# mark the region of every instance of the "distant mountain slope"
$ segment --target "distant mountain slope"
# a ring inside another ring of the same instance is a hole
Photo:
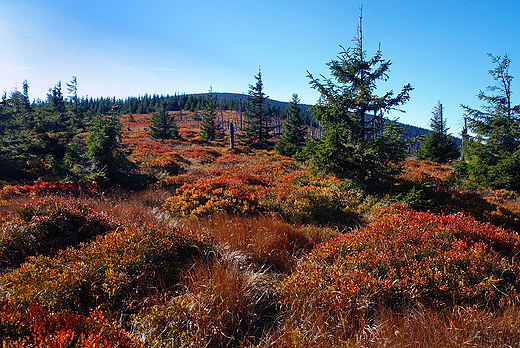
[[[403,129],[403,138],[407,139],[411,139],[421,135],[426,135],[430,130],[423,128],[398,122],[397,122]],[[233,100],[240,100],[245,101],[247,97],[247,94],[231,93],[214,93],[217,97],[219,101],[232,99]],[[279,107],[284,110],[289,104],[289,102],[286,102],[269,99],[270,106]],[[308,104],[300,104],[302,111],[306,112],[313,106]],[[453,137],[453,138],[457,143],[460,146],[462,142],[461,138]]]

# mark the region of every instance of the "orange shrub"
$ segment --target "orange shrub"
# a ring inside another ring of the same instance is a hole
[[[259,211],[258,200],[258,192],[264,190],[265,184],[261,179],[255,176],[239,174],[240,175],[222,175],[206,179],[201,179],[194,183],[187,183],[175,191],[174,195],[166,200],[165,204],[165,208],[178,214],[184,216],[201,216],[221,212],[225,212],[231,214],[249,214]]]
[[[205,177],[200,178],[194,177],[195,182],[186,182],[164,203],[167,209],[181,216],[202,216],[222,212],[230,214],[248,214],[262,212],[272,212],[281,214],[288,221],[304,223],[335,224],[343,227],[360,224],[376,203],[374,199],[357,189],[353,188],[351,184],[331,176],[317,177],[300,168],[293,161],[268,153],[263,155],[226,154],[218,158],[213,165],[219,169],[208,172]],[[170,185],[180,181],[181,177],[169,180]]]

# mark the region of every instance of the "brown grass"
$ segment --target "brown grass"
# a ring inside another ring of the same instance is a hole
[[[380,314],[372,325],[366,327],[360,334],[356,343],[358,347],[475,347],[520,347],[520,312],[518,308],[514,307],[498,313],[492,313],[474,308],[459,308],[449,312],[438,313],[430,310],[414,311],[401,315],[388,311]]]
[[[403,311],[402,313],[396,313],[390,310],[383,310],[370,318],[365,315],[353,315],[355,312],[345,313],[345,320],[356,320],[343,328],[339,325],[332,327],[327,325],[326,313],[317,312],[309,316],[306,324],[295,325],[295,322],[286,322],[282,327],[265,346],[282,348],[311,347],[323,348],[344,347],[369,348],[402,347],[425,348],[453,348],[464,347],[471,348],[498,347],[520,347],[520,310],[516,307],[512,307],[506,310],[498,312],[490,312],[473,308],[457,308],[451,311],[441,312],[428,309]]]
[[[264,331],[274,319],[273,286],[274,282],[266,272],[255,272],[243,269],[235,264],[220,260],[222,262],[198,263],[185,273],[183,293],[165,303],[145,309],[134,318],[134,336],[151,347],[228,347],[249,346],[258,342]]]
[[[280,272],[286,272],[292,269],[299,258],[321,240],[318,234],[309,236],[304,233],[304,229],[285,222],[281,219],[268,216],[239,216],[217,215],[205,218],[184,220],[182,226],[196,234],[209,236],[222,249],[223,253],[233,253],[244,256],[256,264]]]
[[[172,217],[165,212],[162,208],[165,199],[172,194],[166,190],[154,190],[150,189],[131,193],[120,192],[105,199],[93,199],[89,201],[89,205],[96,210],[102,211],[122,221],[133,224],[142,225],[157,223],[172,227],[175,223]]]

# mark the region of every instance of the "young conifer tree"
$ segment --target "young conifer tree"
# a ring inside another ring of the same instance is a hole
[[[165,105],[161,105],[158,112],[153,112],[150,125],[150,135],[152,139],[159,139],[163,140],[168,139],[177,139],[179,136],[179,131],[178,126],[175,122],[174,118],[165,110]]]
[[[449,128],[446,127],[446,119],[443,115],[444,111],[442,103],[439,101],[432,111],[432,116],[430,120],[430,126],[431,130],[421,142],[417,158],[421,160],[428,160],[440,163],[445,163],[458,158],[460,154],[459,148],[451,136],[447,132]]]
[[[246,119],[246,125],[242,137],[244,145],[250,146],[256,148],[269,148],[269,141],[272,137],[272,128],[271,121],[272,115],[269,110],[268,98],[263,91],[263,85],[261,71],[259,68],[259,73],[255,76],[256,84],[248,86],[250,89],[247,97],[245,117]]]
[[[204,97],[204,106],[202,114],[202,123],[200,127],[200,137],[202,140],[213,141],[216,139],[216,130],[215,119],[217,115],[217,100],[211,91]]]
[[[275,150],[278,154],[289,157],[294,156],[304,146],[306,139],[307,129],[301,116],[301,109],[298,105],[300,101],[297,94],[293,94],[292,99],[287,112],[288,118],[284,125],[284,130],[281,135],[275,146]]]
[[[122,171],[129,166],[129,162],[126,157],[127,153],[121,141],[121,135],[122,125],[116,116],[99,116],[93,119],[88,131],[85,141],[87,147],[87,151],[84,157],[91,161],[92,179],[110,179]]]

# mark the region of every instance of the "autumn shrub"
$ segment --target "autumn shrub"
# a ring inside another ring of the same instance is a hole
[[[208,264],[199,264],[186,273],[183,293],[162,304],[146,308],[133,318],[133,334],[150,347],[229,347],[250,346],[258,342],[266,331],[266,328],[273,323],[275,312],[273,281],[265,272],[244,271],[232,263],[216,262]]]
[[[469,214],[477,220],[483,222],[489,222],[495,225],[520,232],[520,210],[513,192],[505,190],[486,190],[474,191],[462,190],[452,185],[450,180],[451,166],[437,164],[433,162],[408,159],[404,166],[405,170],[399,177],[402,181],[394,188],[394,199],[407,203],[416,210],[426,210],[436,213],[450,214],[455,213]]]
[[[94,183],[80,184],[49,182],[41,182],[30,185],[4,185],[0,191],[0,199],[8,199],[15,196],[27,195],[32,196],[42,196],[52,194],[66,196],[93,196],[98,194],[98,189]]]
[[[98,237],[92,242],[81,244],[77,247],[58,251],[54,256],[39,255],[35,257],[30,257],[20,267],[9,273],[4,274],[0,279],[0,288],[5,295],[18,302],[27,304],[35,301],[52,310],[68,309],[83,312],[99,306],[115,311],[131,311],[149,296],[154,296],[159,292],[168,292],[176,284],[179,269],[193,257],[201,256],[208,247],[207,243],[197,240],[177,231],[150,225],[148,228],[127,228],[114,231]]]
[[[311,176],[310,172],[296,167],[294,163],[286,159],[281,159],[270,164],[263,161],[270,156],[264,156],[255,166],[248,166],[253,156],[228,154],[218,158],[215,164],[219,169],[214,170],[193,182],[185,182],[165,203],[165,208],[179,215],[198,217],[223,212],[229,214],[249,214],[263,212],[279,213],[287,221],[302,223],[312,223],[351,226],[361,224],[376,204],[376,200],[345,180],[340,180],[332,176],[320,177]]]
[[[209,164],[214,163],[216,159],[222,155],[221,152],[214,149],[208,148],[197,148],[192,150],[184,151],[184,157],[189,158],[201,164]]]
[[[193,216],[198,217],[215,213],[222,212],[230,214],[250,214],[259,211],[258,200],[258,192],[264,190],[265,184],[261,178],[251,174],[242,174],[234,175],[226,174],[200,179],[194,183],[186,183],[176,191],[172,197],[165,200],[165,208],[181,216]]]
[[[399,178],[407,180],[416,183],[426,183],[438,185],[445,185],[449,184],[452,174],[452,169],[450,165],[435,163],[437,162],[422,160],[417,160],[413,158],[407,158],[403,163],[403,171],[399,174]]]
[[[383,213],[376,222],[364,228],[327,241],[312,251],[308,259],[290,276],[282,284],[279,292],[281,305],[286,311],[288,325],[292,326],[291,333],[300,330],[306,333],[326,332],[328,337],[348,341],[356,332],[356,326],[362,325],[357,318],[370,318],[377,309],[384,308],[399,310],[416,307],[450,308],[459,305],[478,305],[489,308],[495,308],[516,302],[520,289],[518,281],[518,264],[512,259],[520,250],[520,236],[489,224],[483,224],[462,215],[438,215],[393,208]]]
[[[0,265],[7,266],[16,266],[27,256],[38,254],[48,254],[68,246],[73,246],[116,228],[118,224],[114,219],[102,213],[93,210],[79,200],[65,199],[53,196],[48,196],[28,202],[17,209],[17,215],[14,219],[5,221],[0,227]]]
[[[88,315],[73,314],[62,312],[51,312],[38,305],[31,304],[26,307],[3,298],[0,302],[0,340],[4,347],[71,347],[86,348],[97,347],[104,348],[114,347],[129,348],[142,346],[139,342],[133,339],[115,323],[100,312],[93,312]]]
[[[288,221],[303,223],[314,223],[344,226],[354,226],[362,223],[365,217],[375,205],[376,201],[362,191],[353,187],[350,183],[332,176],[323,176],[319,177],[313,176],[308,172],[296,172],[280,177],[259,199],[261,205],[264,210],[279,213]]]
[[[170,175],[177,175],[185,170],[185,165],[190,162],[175,152],[168,152],[155,154],[152,153],[144,155],[145,154],[134,154],[132,155],[141,171],[146,172],[150,172],[159,174],[164,173]]]
[[[281,177],[296,172],[304,171],[303,169],[292,160],[282,156],[277,155],[274,151],[256,151],[250,154],[244,153],[229,153],[217,158],[213,165],[214,168],[223,172],[228,171],[235,174],[254,174],[263,178],[268,182],[274,183]]]

